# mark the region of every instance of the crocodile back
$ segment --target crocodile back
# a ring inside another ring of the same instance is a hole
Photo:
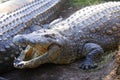
[[[68,18],[67,21],[70,26],[74,27],[75,31],[79,31],[77,33],[75,32],[74,33],[74,34],[76,33],[76,34],[75,38],[76,38],[75,42],[81,40],[81,43],[91,42],[96,43],[100,45],[106,50],[113,49],[111,48],[116,48],[119,43],[120,37],[119,32],[120,34],[120,24],[119,26],[120,22],[120,2],[110,2],[102,4],[89,7],[87,7],[77,12]],[[79,37],[77,36],[80,35]],[[108,45],[110,46],[107,46]]]
[[[120,38],[120,2],[106,2],[108,3],[103,3],[101,4],[88,7],[82,9],[77,11],[77,12],[72,15],[63,21],[59,22],[58,24],[54,25],[52,29],[55,30],[56,30],[68,40],[67,46],[71,46],[70,47],[66,47],[66,49],[64,49],[70,51],[70,53],[67,53],[67,51],[65,51],[62,53],[68,55],[73,55],[74,53],[74,57],[69,57],[66,59],[70,59],[80,57],[82,53],[83,56],[87,54],[83,53],[82,52],[83,47],[85,43],[92,43],[99,44],[105,51],[113,49],[113,50],[116,49],[119,44]],[[64,59],[64,55],[62,58]],[[78,54],[78,56],[75,55]]]

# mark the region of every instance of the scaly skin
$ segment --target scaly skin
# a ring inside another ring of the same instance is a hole
[[[22,6],[23,7],[18,8],[12,12],[6,14],[0,17],[0,47],[0,72],[6,71],[7,69],[11,69],[12,66],[13,68],[13,60],[15,57],[16,56],[20,53],[20,48],[15,45],[14,44],[12,41],[14,36],[18,34],[22,34],[29,33],[35,30],[40,29],[42,28],[40,27],[42,24],[50,22],[52,20],[58,16],[57,14],[60,12],[60,7],[64,2],[66,0],[36,0],[32,1],[32,2]],[[33,25],[37,25],[38,26],[33,26]]]
[[[4,15],[8,13],[12,12],[17,9],[24,5],[29,3],[35,0],[5,0],[7,1],[4,0],[6,2],[0,3],[0,15]],[[0,0],[2,1],[4,1],[2,0]]]
[[[66,64],[70,63],[83,56],[86,56],[86,58],[84,62],[80,65],[80,68],[84,69],[88,69],[95,68],[96,66],[95,61],[94,63],[93,57],[95,57],[95,55],[105,53],[103,52],[108,50],[115,49],[116,49],[119,44],[120,40],[120,2],[107,2],[109,3],[105,3],[88,7],[82,9],[78,11],[66,19],[56,24],[50,29],[36,31],[32,33],[28,34],[20,35],[15,36],[13,40],[15,44],[20,45],[18,46],[29,45],[25,50],[26,51],[22,51],[21,55],[15,60],[14,65],[17,68],[33,68],[45,63],[65,64]]]

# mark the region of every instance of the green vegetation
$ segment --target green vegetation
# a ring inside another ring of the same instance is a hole
[[[68,5],[71,6],[77,7],[82,6],[83,7],[87,5],[99,4],[100,3],[110,1],[111,0],[107,0],[69,0]],[[111,1],[120,1],[118,0],[112,0]]]

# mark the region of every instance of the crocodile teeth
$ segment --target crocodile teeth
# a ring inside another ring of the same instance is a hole
[[[19,50],[21,51],[25,50],[25,49],[27,45],[23,44],[21,45],[19,45]]]

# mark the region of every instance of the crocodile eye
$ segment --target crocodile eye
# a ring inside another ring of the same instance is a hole
[[[55,34],[45,34],[44,36],[48,38],[54,38],[55,40]]]
[[[55,37],[55,34],[51,34],[51,36]]]

